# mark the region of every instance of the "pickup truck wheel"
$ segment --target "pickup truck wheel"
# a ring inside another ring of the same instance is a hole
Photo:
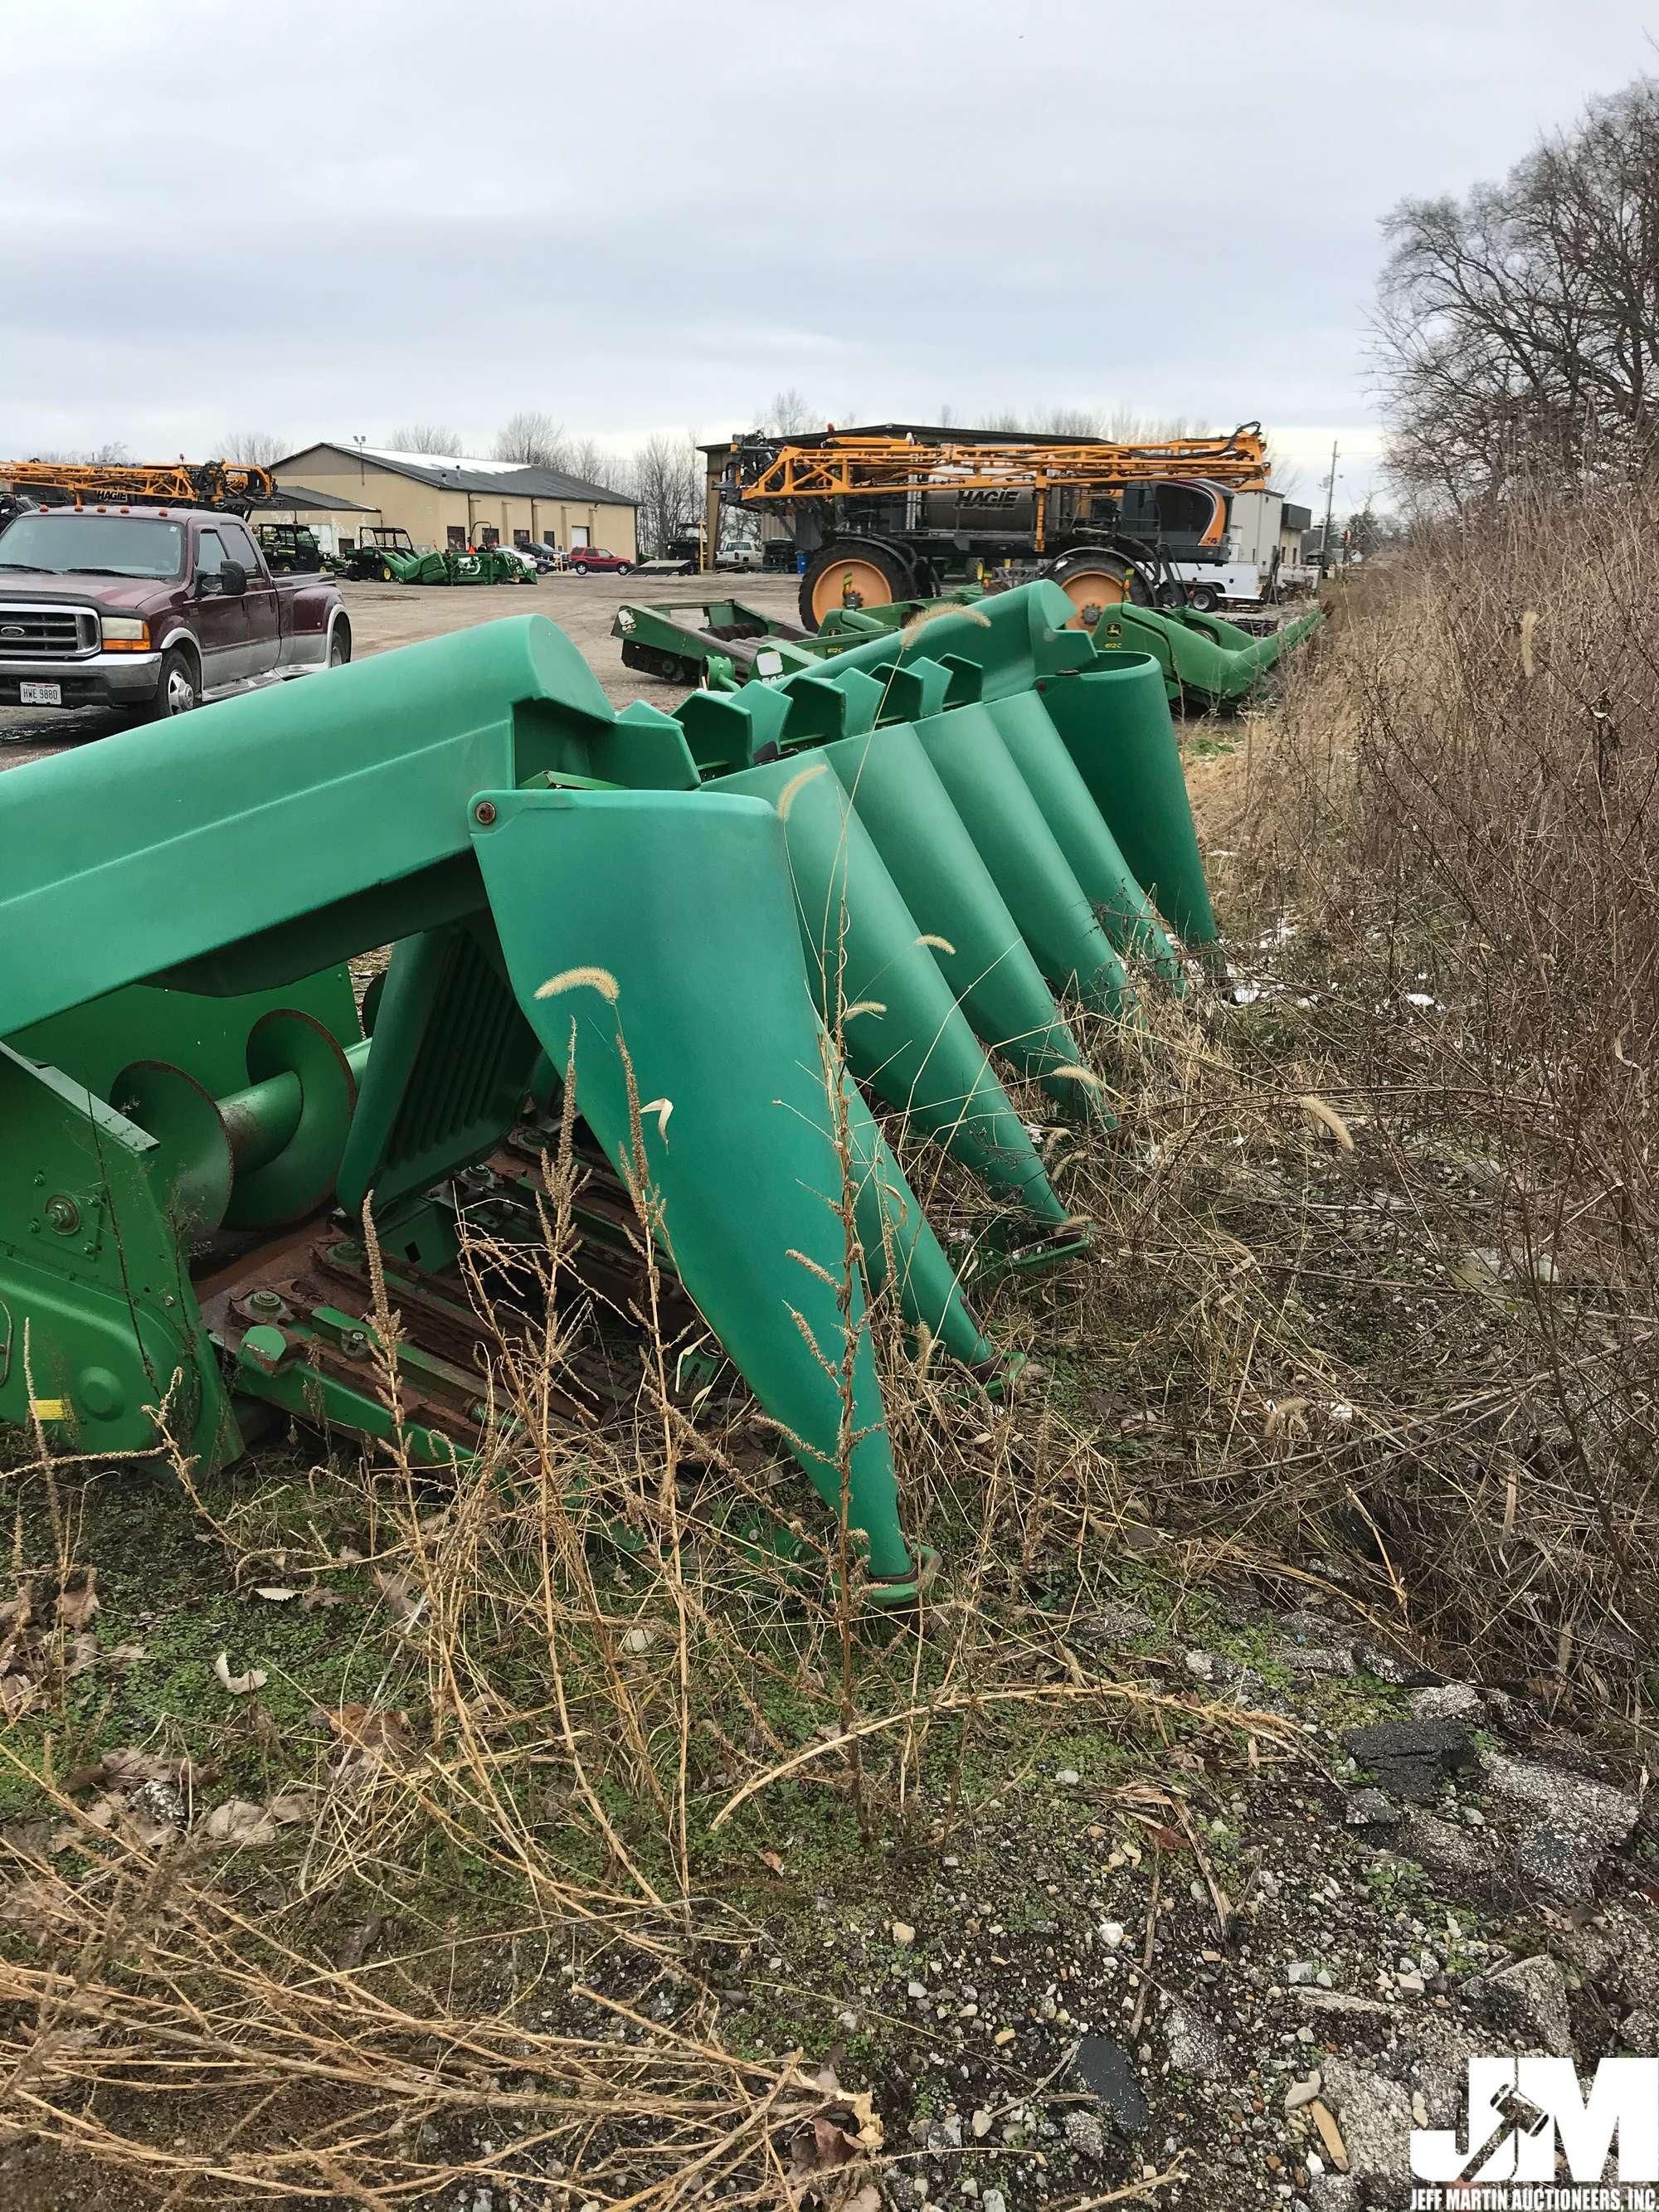
[[[351,638],[349,626],[341,622],[336,626],[331,640],[328,665],[331,667],[347,665],[351,658]]]
[[[194,709],[200,704],[200,681],[191,656],[179,647],[171,647],[162,656],[156,691],[152,700],[137,712],[137,720],[149,721],[168,719]]]

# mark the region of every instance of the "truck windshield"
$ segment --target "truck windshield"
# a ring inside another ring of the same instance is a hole
[[[178,577],[183,570],[185,532],[181,523],[157,519],[107,516],[71,512],[61,514],[21,514],[0,534],[0,570],[27,570],[58,574],[88,574],[159,580]]]

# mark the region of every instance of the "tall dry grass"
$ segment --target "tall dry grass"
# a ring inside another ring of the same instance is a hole
[[[1604,1705],[1645,1723],[1655,1622],[1654,1533],[1659,1187],[1651,1089],[1659,1046],[1659,564],[1655,493],[1648,489],[1571,505],[1517,497],[1474,526],[1431,535],[1345,580],[1319,651],[1291,675],[1282,711],[1261,728],[1210,825],[1216,843],[1236,851],[1235,903],[1263,930],[1297,930],[1273,954],[1281,1005],[1303,1000],[1287,1032],[1315,1078],[1367,1116],[1376,1170],[1417,1218],[1447,1277],[1439,1372],[1420,1374],[1408,1432],[1379,1450],[1370,1507],[1453,1644],[1585,1709]],[[1402,1376],[1395,1404],[1408,1408],[1413,1378]]]
[[[8,1778],[33,1781],[34,1816],[0,1837],[0,2136],[82,2175],[118,2172],[148,2201],[425,2205],[465,2183],[538,2203],[666,2209],[717,2193],[728,2203],[875,2212],[885,2140],[869,2084],[836,2079],[836,2002],[783,1990],[799,2045],[759,2052],[725,2021],[773,1979],[775,1935],[741,1898],[805,1818],[878,1886],[896,1844],[937,1850],[973,1814],[975,1771],[1036,1763],[1045,1728],[1082,1723],[1167,1747],[1216,1735],[1299,1757],[1275,1717],[1151,1677],[1139,1661],[1074,1632],[1093,1595],[1109,1594],[1127,1492],[1089,1425],[1037,1392],[1004,1407],[904,1336],[888,1303],[872,1303],[910,1526],[946,1552],[945,1569],[914,1608],[887,1618],[862,1609],[856,1565],[740,1392],[727,1386],[691,1409],[677,1395],[644,1234],[632,1412],[587,1431],[559,1416],[599,1320],[569,1281],[577,1158],[547,1161],[540,1295],[529,1295],[523,1249],[469,1250],[477,1304],[495,1323],[486,1449],[438,1479],[403,1454],[314,1464],[301,1509],[251,1480],[226,1503],[179,1456],[173,1470],[221,1582],[371,1599],[299,1741],[266,1747],[283,1784],[259,1802],[230,1798],[170,1731],[78,1767],[52,1732],[27,1755],[0,1737]],[[13,1474],[53,1500],[36,1585],[73,1590],[88,1567],[67,1469],[46,1462]],[[263,1673],[224,1680],[228,1756],[258,1735]],[[397,1411],[398,1318],[379,1287],[374,1310],[385,1401]],[[635,1128],[635,1199],[642,1224],[653,1216]],[[777,1551],[753,1534],[763,1516],[796,1541]]]
[[[556,1413],[605,1319],[568,1282],[575,1158],[550,1161],[538,1327],[498,1314],[489,1448],[446,1481],[341,1452],[309,1468],[303,1511],[181,1480],[220,1582],[347,1593],[360,1612],[276,1799],[231,1814],[167,1731],[89,1784],[52,1730],[27,1753],[39,1816],[7,1833],[0,1915],[0,2116],[77,2170],[112,2169],[155,2200],[419,2204],[464,2184],[580,2206],[809,2203],[872,2212],[887,2143],[867,2086],[834,2079],[835,2007],[791,1990],[800,2050],[756,2051],[729,2023],[770,1974],[774,1934],[745,1886],[810,1819],[878,1897],[887,1850],[946,1850],[985,1785],[1031,1769],[1048,1727],[1084,1722],[1140,1753],[1164,1820],[1201,1789],[1205,1740],[1268,1764],[1310,1755],[1271,1715],[1156,1668],[1091,1622],[1100,1601],[1158,1589],[1177,1635],[1210,1592],[1316,1595],[1389,1656],[1474,1669],[1650,1743],[1656,1208],[1649,1113],[1659,915],[1649,820],[1659,675],[1644,630],[1659,563],[1638,504],[1595,516],[1511,511],[1480,538],[1427,544],[1362,577],[1275,709],[1249,722],[1206,817],[1221,903],[1254,1003],[1145,994],[1146,1020],[1127,1031],[1073,1015],[1117,1128],[1049,1132],[1055,1176],[1095,1243],[1067,1269],[975,1291],[993,1333],[1032,1356],[1019,1394],[999,1405],[872,1310],[908,1527],[945,1560],[913,1611],[873,1620],[857,1611],[857,1569],[738,1391],[681,1398],[647,1270],[641,1333],[609,1352],[635,1379],[631,1412],[584,1430]],[[84,1587],[74,1469],[22,1466],[9,1480],[45,1489],[39,1589]],[[973,1249],[985,1206],[953,1168],[893,1133],[933,1218]],[[763,1511],[795,1535],[793,1556],[752,1538]],[[489,1312],[499,1273],[480,1251],[475,1291]],[[258,1735],[253,1691],[227,1740]]]

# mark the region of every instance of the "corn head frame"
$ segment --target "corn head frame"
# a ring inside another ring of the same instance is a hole
[[[925,1555],[904,1522],[877,1369],[869,1302],[878,1297],[972,1389],[1000,1389],[1012,1366],[969,1304],[985,1268],[1052,1264],[1085,1242],[1005,1084],[1042,1085],[1056,1121],[1103,1113],[1066,1006],[1133,1022],[1138,987],[1188,988],[1179,942],[1212,954],[1215,932],[1157,661],[1097,650],[1056,588],[1038,583],[730,695],[696,694],[675,716],[637,702],[617,712],[563,635],[537,615],[483,625],[13,770],[0,783],[0,1417],[58,1450],[109,1455],[155,1449],[161,1428],[199,1464],[232,1462],[270,1419],[294,1419],[442,1468],[487,1439],[495,1353],[467,1295],[470,1237],[505,1255],[501,1306],[534,1300],[545,1161],[571,1112],[593,1177],[581,1200],[585,1264],[619,1310],[637,1294],[636,1209],[659,1250],[675,1358],[722,1351],[834,1516],[843,1512],[877,1599],[912,1594]],[[876,1113],[921,1146],[941,1146],[990,1194],[993,1233],[947,1259]],[[557,1376],[556,1402],[580,1427],[604,1411],[605,1377]],[[359,1010],[346,962],[390,945],[390,965]],[[382,1297],[403,1323],[387,1343]]]

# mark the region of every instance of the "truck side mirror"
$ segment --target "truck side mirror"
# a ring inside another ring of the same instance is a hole
[[[247,571],[242,564],[233,560],[226,559],[221,571],[221,586],[224,595],[239,596],[246,594],[248,580]]]

